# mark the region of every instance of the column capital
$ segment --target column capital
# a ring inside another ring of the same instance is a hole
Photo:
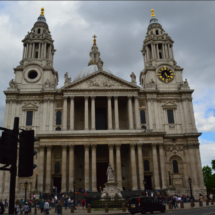
[[[116,148],[120,148],[121,147],[121,143],[115,143]]]
[[[70,150],[72,147],[72,150],[75,146],[76,145],[73,144],[69,145]]]
[[[84,96],[85,98],[85,100],[89,98],[89,96]]]
[[[113,143],[109,143],[108,146],[109,148],[114,147],[114,144]]]
[[[152,147],[156,147],[158,144],[159,143],[151,143]]]
[[[67,145],[61,145],[62,148],[67,148]]]
[[[52,145],[46,145],[47,150],[48,149],[51,149],[52,147]]]
[[[96,96],[91,96],[91,99],[95,99]]]
[[[84,144],[84,148],[87,149],[89,149],[90,145],[88,144]]]
[[[92,143],[94,144],[91,144],[92,149],[96,149],[97,145],[98,144]]]
[[[129,100],[130,99],[133,97],[130,95],[127,96]]]
[[[143,145],[143,141],[139,141],[138,143],[137,141],[137,146],[142,146]]]
[[[63,97],[65,101],[68,97],[69,96],[63,96]]]
[[[114,98],[114,99],[118,99],[119,96],[115,95]]]
[[[45,145],[40,145],[39,147],[40,149],[44,149],[45,147]]]
[[[135,147],[136,145],[136,143],[130,143],[130,147]]]
[[[134,96],[135,99],[139,99],[139,96],[137,95]]]
[[[112,96],[107,96],[108,99],[111,99]]]
[[[70,96],[69,95],[70,99],[74,99],[75,96]]]

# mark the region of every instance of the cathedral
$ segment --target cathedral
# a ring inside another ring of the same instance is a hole
[[[33,162],[37,164],[32,177],[16,179],[16,198],[24,195],[24,183],[28,181],[28,192],[38,192],[51,193],[54,185],[59,193],[63,193],[73,190],[73,184],[75,180],[77,189],[88,189],[92,192],[98,192],[103,187],[107,180],[106,172],[109,164],[113,167],[116,181],[120,190],[128,191],[147,190],[164,190],[168,193],[189,194],[190,190],[189,178],[191,179],[193,192],[196,196],[200,193],[205,194],[206,189],[204,184],[198,138],[201,134],[196,129],[192,100],[192,94],[194,90],[190,88],[187,80],[182,77],[183,68],[177,65],[174,55],[173,46],[174,42],[156,18],[153,10],[151,10],[151,16],[141,50],[144,66],[138,77],[132,72],[130,83],[114,75],[114,72],[104,67],[101,58],[95,35],[93,41],[88,66],[80,71],[72,81],[68,73],[64,74],[65,82],[61,88],[57,88],[59,77],[53,66],[55,51],[54,42],[42,8],[41,13],[34,25],[22,41],[23,45],[23,54],[19,65],[14,70],[15,78],[12,74],[8,89],[4,92],[6,100],[4,127],[12,130],[14,117],[19,117],[21,129],[29,130],[33,129],[38,140],[35,144],[36,155]],[[10,173],[6,171],[0,171],[0,197],[9,198]]]

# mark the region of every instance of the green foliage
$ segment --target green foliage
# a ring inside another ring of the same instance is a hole
[[[212,169],[214,169],[208,166],[204,166],[202,170],[203,170],[204,182],[207,189],[207,192],[211,192],[214,187],[215,189],[215,174],[212,174]],[[215,160],[212,161],[212,165],[213,165],[213,161],[214,161],[214,166],[215,164]]]
[[[212,160],[211,165],[212,163],[212,168],[215,172],[215,160]]]

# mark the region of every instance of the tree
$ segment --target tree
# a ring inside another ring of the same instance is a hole
[[[215,172],[215,160],[212,160],[211,165],[212,163],[212,168]]]
[[[203,169],[203,174],[205,186],[207,187],[208,181],[209,183],[210,178],[212,175],[212,168],[211,168],[207,165],[208,166],[204,166]]]

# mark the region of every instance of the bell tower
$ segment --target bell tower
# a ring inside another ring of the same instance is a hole
[[[140,74],[139,80],[143,89],[151,88],[149,89],[172,89],[170,90],[178,89],[183,81],[182,80],[182,73],[183,69],[178,65],[174,58],[173,47],[174,42],[168,34],[164,30],[155,15],[153,8],[151,11],[151,17],[145,38],[143,44],[141,51],[143,55],[144,67],[143,71]]]
[[[55,71],[53,67],[55,49],[54,46],[54,41],[52,38],[50,30],[49,32],[49,27],[46,21],[44,14],[44,8],[41,8],[41,13],[30,32],[29,31],[23,40],[22,39],[23,45],[23,49],[22,60],[20,61],[20,65],[14,68],[15,74],[15,84],[19,91],[31,91],[40,90],[46,88],[50,89],[55,90],[58,83],[58,72]]]
[[[93,42],[94,41],[93,45],[91,49],[90,56],[90,63],[89,61],[88,66],[91,65],[97,65],[100,55],[100,52],[98,51],[98,47],[96,43],[96,37],[98,36],[94,35],[93,38],[94,38]]]

